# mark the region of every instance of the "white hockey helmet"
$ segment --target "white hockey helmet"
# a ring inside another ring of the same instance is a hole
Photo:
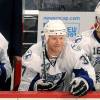
[[[95,10],[95,17],[96,15],[99,19],[100,17],[100,2],[99,2],[96,7]]]
[[[96,15],[95,19],[96,18],[95,28],[99,33],[100,28],[99,30],[100,24],[100,3],[99,1],[95,9],[95,17]]]
[[[46,25],[45,23],[44,29],[45,30],[43,30],[46,37],[46,40],[48,40],[48,36],[53,35],[66,35],[66,28],[64,23],[62,22],[64,21],[58,20],[49,20],[49,21]]]

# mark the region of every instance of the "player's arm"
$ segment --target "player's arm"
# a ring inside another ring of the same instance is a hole
[[[86,56],[84,51],[82,49],[80,53],[79,51],[77,55],[76,53],[76,58],[74,58],[78,60],[75,61],[75,66],[73,70],[75,77],[74,79],[73,77],[71,84],[70,83],[70,88],[69,89],[72,94],[76,96],[80,96],[84,95],[89,91],[90,91],[94,90],[95,78],[95,73],[94,69],[91,65],[87,56]]]
[[[7,56],[7,51],[3,50],[5,49],[0,48],[0,79],[1,81],[5,81],[11,76],[12,70],[11,66],[8,55]]]
[[[36,60],[38,60],[38,58],[36,58],[36,57],[33,53],[31,49],[29,48],[25,54],[23,55],[22,60],[22,74],[21,81],[19,87],[19,89],[17,90],[22,91],[34,90],[34,85],[38,78],[36,78],[40,76],[39,75],[35,69],[34,71],[35,67],[38,71],[37,65],[38,67]]]
[[[38,79],[39,75],[39,74],[34,71],[32,71],[34,70],[25,66],[22,66],[22,74],[21,81],[19,87],[19,89],[17,90],[22,91],[31,91],[32,90],[33,92],[34,88],[34,85],[36,80]]]

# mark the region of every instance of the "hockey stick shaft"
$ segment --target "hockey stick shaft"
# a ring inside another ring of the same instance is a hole
[[[47,79],[46,67],[45,64],[45,50],[46,44],[45,40],[45,36],[42,32],[41,38],[42,42],[42,50],[43,56],[43,60],[42,73],[42,77],[44,81],[45,83]]]

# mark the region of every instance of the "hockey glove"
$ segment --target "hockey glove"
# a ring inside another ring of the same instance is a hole
[[[76,77],[78,78],[74,78],[71,82],[70,85],[69,90],[71,93],[72,94],[75,96],[82,96],[86,94],[89,88],[88,84],[86,80],[80,77]]]
[[[38,80],[35,84],[35,90],[40,91],[48,91],[52,89],[53,85],[53,83],[51,82],[45,82],[43,81],[45,80],[42,79]]]

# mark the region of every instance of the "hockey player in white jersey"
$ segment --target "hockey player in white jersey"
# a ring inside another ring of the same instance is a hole
[[[2,91],[4,89],[4,85],[6,81],[11,75],[12,70],[11,66],[8,55],[7,56],[8,42],[7,41],[1,33],[0,34],[0,42],[1,40],[0,47],[0,90]]]
[[[87,56],[83,53],[85,52],[73,44],[68,41],[66,41],[66,28],[64,24],[61,20],[50,20],[44,27],[44,35],[42,35],[42,42],[32,45],[24,55],[22,59],[23,69],[21,82],[19,87],[19,91],[62,91],[70,91],[73,95],[78,96],[84,95],[85,94],[90,90],[94,90],[95,78],[95,74],[94,69],[91,65],[89,61]]]
[[[76,43],[80,45],[80,47],[81,47],[87,52],[87,56],[88,55],[92,65],[94,66],[96,74],[96,90],[100,90],[100,2],[99,2],[95,10],[96,18],[95,16],[96,20],[95,25],[94,24],[94,29],[89,30],[84,32],[79,36],[77,36],[77,38],[75,40]]]

